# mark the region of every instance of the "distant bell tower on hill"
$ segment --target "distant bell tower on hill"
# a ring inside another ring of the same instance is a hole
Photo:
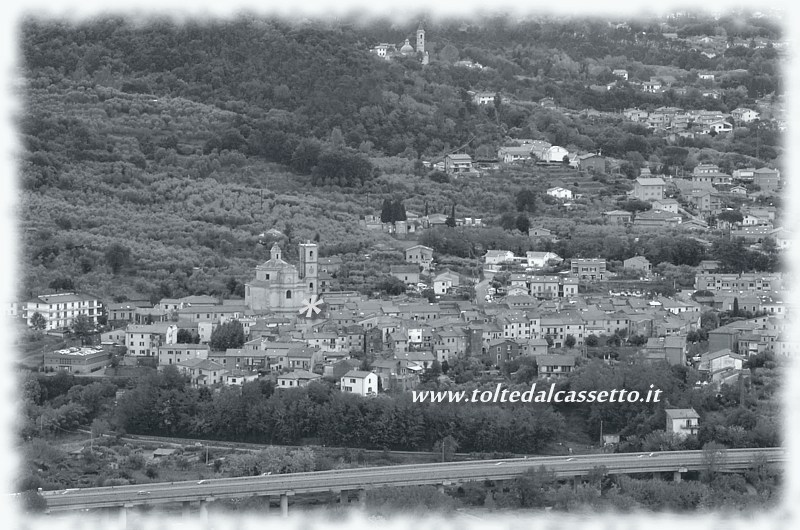
[[[425,31],[422,26],[421,22],[416,32],[416,52],[425,54]]]

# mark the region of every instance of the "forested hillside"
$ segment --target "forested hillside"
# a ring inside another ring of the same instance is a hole
[[[425,176],[420,159],[436,160],[459,146],[476,155],[492,155],[507,137],[544,139],[576,151],[598,151],[639,163],[655,161],[668,168],[710,160],[724,165],[778,160],[781,153],[777,129],[740,127],[731,138],[691,141],[676,151],[649,131],[612,114],[591,120],[538,107],[534,102],[547,95],[566,107],[619,111],[626,106],[674,104],[728,110],[780,88],[776,50],[736,47],[712,60],[680,43],[669,43],[649,26],[614,29],[598,19],[513,23],[498,17],[479,25],[460,22],[428,25],[431,64],[423,67],[415,56],[383,61],[367,51],[378,41],[400,41],[414,31],[416,20],[406,28],[377,20],[366,26],[312,22],[297,24],[244,17],[227,21],[177,24],[166,20],[137,23],[114,17],[74,24],[29,19],[22,27],[25,111],[19,125],[25,152],[20,162],[23,298],[66,284],[105,296],[177,296],[193,294],[239,295],[255,264],[267,256],[258,235],[273,227],[287,235],[281,242],[291,260],[296,242],[319,239],[323,254],[355,252],[390,238],[358,227],[358,216],[378,212],[385,199],[404,200],[407,208],[448,213],[455,203],[459,214],[493,219],[514,208],[515,194],[528,187],[541,192],[550,182],[528,170],[527,177],[486,179],[480,183],[435,182]],[[648,95],[624,86],[602,95],[586,88],[622,65],[643,80],[654,72],[701,68],[745,68],[744,77],[719,100],[671,94]],[[735,26],[723,20],[714,23],[729,26],[731,36],[779,35],[777,29],[764,23]],[[505,94],[493,105],[476,106],[468,90],[493,90]],[[458,58],[482,62],[483,70],[453,67]]]

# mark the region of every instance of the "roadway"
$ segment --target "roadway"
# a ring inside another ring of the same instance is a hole
[[[523,458],[359,468],[265,476],[211,479],[206,480],[50,491],[42,492],[49,512],[71,510],[187,502],[214,499],[360,490],[385,486],[434,485],[449,484],[472,481],[513,479],[533,468],[543,466],[560,478],[585,476],[598,466],[604,466],[609,474],[628,474],[703,470],[709,465],[703,451],[675,451],[671,452],[600,454]],[[786,461],[785,451],[781,448],[725,450],[715,460],[720,471],[735,471],[749,468],[757,456],[762,455],[767,463],[782,463]]]

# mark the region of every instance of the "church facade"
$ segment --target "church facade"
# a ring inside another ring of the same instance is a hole
[[[319,293],[318,280],[318,246],[314,243],[307,242],[299,245],[300,262],[298,268],[283,260],[280,247],[276,244],[271,248],[269,260],[257,266],[255,279],[245,285],[245,303],[252,310],[269,310],[279,312],[298,312],[306,300]]]

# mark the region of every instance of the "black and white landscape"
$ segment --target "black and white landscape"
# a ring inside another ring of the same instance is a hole
[[[78,20],[30,16],[20,26],[21,97],[16,299],[6,310],[16,337],[15,367],[20,387],[20,418],[13,439],[21,459],[14,497],[44,521],[87,511],[133,527],[155,514],[207,518],[222,514],[364,513],[374,518],[423,513],[490,520],[498,514],[671,512],[765,514],[778,509],[783,493],[782,376],[800,346],[790,335],[791,278],[782,265],[793,244],[786,217],[786,38],[781,12],[752,10],[714,13],[681,11],[655,16],[432,16],[290,19],[253,14],[214,19],[136,18],[110,15]],[[447,402],[455,394],[530,390],[533,384],[565,393],[662,390],[659,402]]]

